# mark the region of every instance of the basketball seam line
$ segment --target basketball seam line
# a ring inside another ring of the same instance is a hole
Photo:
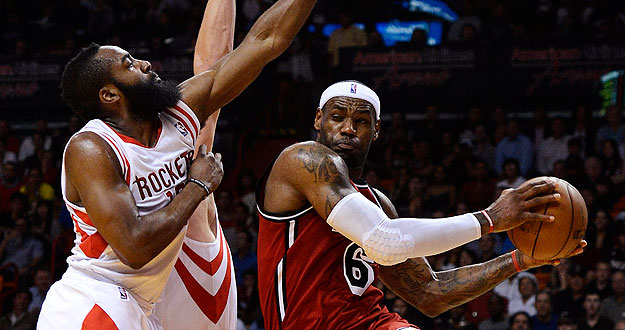
[[[532,259],[534,256],[535,249],[539,237],[541,228],[542,228],[543,222],[541,221],[536,235],[535,240],[533,244],[531,255]],[[549,204],[548,202],[543,213],[545,216],[548,210],[550,202]]]
[[[569,197],[571,209],[571,218],[569,232],[567,236],[567,239],[559,251],[550,258],[550,259],[558,255],[566,246],[570,237],[575,221],[575,215],[574,206],[570,190],[568,186],[569,185],[566,186]]]

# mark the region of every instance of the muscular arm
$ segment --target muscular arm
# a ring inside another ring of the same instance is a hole
[[[220,58],[231,51],[233,47],[236,5],[234,0],[210,0],[205,9],[194,52],[194,61],[193,66],[194,74],[198,74],[207,70]],[[196,210],[189,219],[189,226],[187,232],[187,236],[197,241],[210,242],[214,241],[216,229],[215,225],[216,207],[213,193],[206,200],[201,202]],[[215,131],[220,110],[217,110],[206,119],[196,143],[195,154],[197,154],[199,146],[203,144],[208,147],[208,151],[212,151]]]
[[[311,12],[316,0],[279,0],[261,16],[253,26],[242,43],[232,52],[220,59],[211,69],[193,77],[187,80],[180,85],[183,101],[196,111],[198,118],[202,121],[240,94],[260,73],[266,64],[277,57],[287,49]]]
[[[266,195],[272,197],[264,199],[264,208],[271,212],[285,212],[298,209],[308,203],[312,205],[319,215],[326,219],[336,204],[344,197],[356,191],[349,181],[349,174],[346,164],[338,155],[328,148],[318,143],[310,141],[296,144],[287,148],[280,154],[273,167],[265,188]]]
[[[510,254],[509,253],[484,263],[467,266],[443,272],[435,272],[425,258],[414,258],[393,266],[380,266],[379,276],[385,285],[403,299],[427,315],[433,317],[443,312],[467,302],[479,296],[488,291],[504,280],[516,273]],[[385,213],[392,219],[398,218],[398,214],[389,199],[384,194],[377,192]]]
[[[122,172],[115,153],[108,144],[95,134],[87,132],[78,135],[69,142],[65,158],[67,193],[67,198],[72,202],[85,207],[91,220],[99,232],[112,248],[123,263],[135,269],[140,268],[155,257],[176,237],[187,221],[193,211],[205,196],[205,192],[199,185],[193,184],[188,185],[165,207],[148,215],[140,216],[129,187],[122,177]]]

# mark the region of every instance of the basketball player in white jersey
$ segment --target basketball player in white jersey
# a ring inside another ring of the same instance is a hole
[[[201,203],[189,219],[188,228],[181,252],[159,300],[155,306],[153,315],[159,320],[165,330],[190,330],[194,329],[215,330],[231,330],[236,328],[237,320],[237,291],[233,263],[229,247],[223,235],[218,216],[213,193]],[[206,7],[195,48],[194,59],[194,75],[208,70],[222,56],[231,51],[233,47],[235,16],[235,0],[210,0]],[[206,144],[208,152],[212,149],[219,109],[205,121],[199,136],[195,151],[198,152],[198,145]]]
[[[256,21],[242,43],[233,51],[220,59],[210,70],[194,76],[177,86],[161,80],[152,70],[149,62],[138,60],[119,47],[92,45],[82,50],[65,68],[61,81],[62,97],[74,111],[89,122],[69,141],[64,153],[61,183],[63,196],[74,221],[76,244],[68,261],[69,267],[61,280],[52,286],[44,302],[38,323],[38,329],[160,329],[157,319],[150,317],[181,249],[188,219],[199,204],[218,187],[222,174],[221,157],[206,152],[206,146],[201,146],[196,159],[191,163],[201,123],[209,116],[242,92],[258,75],[265,65],[286,50],[312,10],[315,0],[279,0]]]

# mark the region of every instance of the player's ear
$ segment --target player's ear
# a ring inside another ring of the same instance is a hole
[[[315,130],[320,130],[321,128],[321,120],[323,116],[323,111],[321,108],[317,108],[316,114],[315,117],[314,126]]]
[[[377,119],[374,125],[374,128],[373,141],[376,141],[378,139],[380,130],[380,124],[381,120]]]
[[[111,84],[107,84],[99,90],[99,98],[102,103],[109,103],[107,104],[113,103],[119,100],[121,96],[121,95],[120,91],[113,85]]]

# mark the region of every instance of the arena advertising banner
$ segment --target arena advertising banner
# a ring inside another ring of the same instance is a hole
[[[625,46],[598,44],[570,45],[563,44],[557,45],[531,43],[533,44],[517,44],[495,47],[493,53],[493,75],[492,80],[493,92],[508,103],[561,103],[569,101],[576,102],[590,102],[596,105],[599,101],[601,77],[611,71],[625,68]]]
[[[60,97],[60,79],[64,66],[70,58],[65,56],[52,56],[45,58],[10,58],[0,59],[0,110],[11,111],[29,110],[29,113],[36,115],[55,109],[65,109],[66,105]],[[161,77],[179,82],[192,76],[192,56],[172,56],[163,58],[149,58],[153,68]]]
[[[482,52],[473,48],[452,47],[427,47],[415,49],[405,46],[401,47],[380,49],[354,48],[341,50],[341,62],[340,79],[356,79],[368,84],[382,96],[386,104],[396,106],[400,109],[406,109],[405,102],[420,101],[426,100],[434,102],[462,102],[486,93],[488,70]],[[403,104],[392,104],[399,101]]]

